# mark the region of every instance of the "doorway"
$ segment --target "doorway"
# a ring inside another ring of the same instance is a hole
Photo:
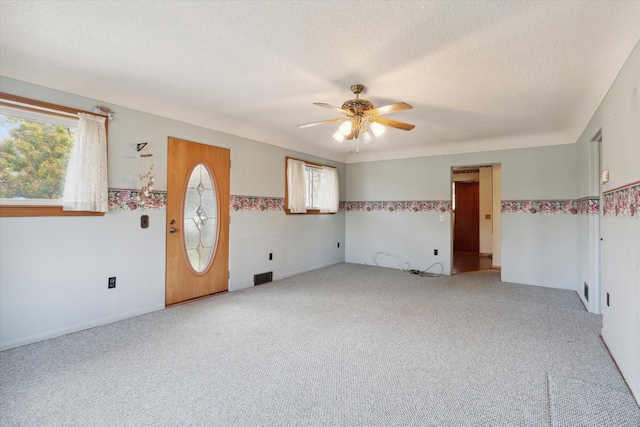
[[[452,167],[452,274],[496,268],[500,269],[500,224],[501,218],[500,165],[485,165],[481,166]]]
[[[166,291],[165,302],[167,306],[212,294],[228,290],[230,160],[230,150],[169,137],[168,142],[167,221],[166,244]]]
[[[454,224],[454,252],[479,252],[479,182],[464,182],[454,182],[454,188],[456,202]]]

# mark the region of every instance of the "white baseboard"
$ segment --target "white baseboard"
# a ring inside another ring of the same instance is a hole
[[[337,261],[335,261],[320,265],[293,271],[273,276],[273,280],[279,280],[312,271],[328,267],[335,265],[345,263],[342,259]],[[249,281],[245,283],[235,285],[232,290],[230,289],[231,292],[252,287],[255,285]]]
[[[92,320],[87,322],[80,323],[67,326],[53,330],[5,342],[0,343],[0,351],[6,350],[61,336],[100,326],[133,317],[164,309],[166,305],[162,304],[147,307],[140,309]]]
[[[631,372],[628,366],[624,365],[621,361],[618,350],[612,344],[607,338],[604,328],[601,332],[601,336],[603,340],[614,360],[631,391],[634,398],[640,406],[640,384],[632,377]]]
[[[344,263],[344,261],[334,261],[336,262],[331,262],[324,264],[303,269],[290,272],[274,277],[274,280],[278,280],[309,272],[317,270],[335,265]]]

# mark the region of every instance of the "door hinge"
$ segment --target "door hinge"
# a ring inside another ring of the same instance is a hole
[[[229,280],[231,276],[230,274],[230,270],[228,270],[228,276]]]

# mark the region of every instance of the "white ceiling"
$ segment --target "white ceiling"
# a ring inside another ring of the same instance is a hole
[[[640,1],[150,1],[0,1],[0,71],[2,75],[335,160],[350,162],[533,146],[576,142],[640,37]],[[355,154],[355,141],[336,142],[331,138],[337,123],[299,130],[295,125],[337,117],[334,112],[312,105],[318,101],[338,106],[353,96],[348,87],[358,82],[366,87],[362,97],[372,101],[376,107],[404,100],[415,108],[386,117],[417,125],[411,132],[391,129]]]

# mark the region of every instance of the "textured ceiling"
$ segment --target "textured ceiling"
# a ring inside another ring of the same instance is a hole
[[[184,121],[263,142],[347,162],[567,143],[575,143],[640,37],[640,1],[388,1],[210,1],[0,1],[0,74],[5,76]],[[337,123],[299,130],[295,125],[338,117],[332,111],[312,105],[317,101],[339,106],[353,96],[348,87],[357,82],[367,87],[361,97],[371,100],[376,107],[403,100],[415,108],[386,117],[417,125],[411,132],[391,129],[355,154],[355,141],[336,142],[331,138]]]

